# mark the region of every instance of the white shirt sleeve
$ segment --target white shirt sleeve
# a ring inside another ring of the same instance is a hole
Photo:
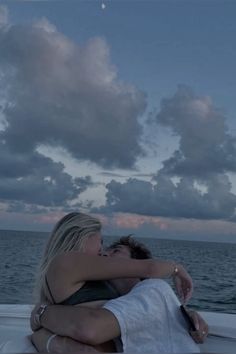
[[[179,302],[172,289],[165,281],[158,279],[148,279],[139,283],[126,295],[107,302],[103,307],[113,313],[119,323],[124,352],[131,352],[168,353],[189,352],[195,353],[199,352],[199,348],[193,341],[189,335],[186,326],[179,309]]]

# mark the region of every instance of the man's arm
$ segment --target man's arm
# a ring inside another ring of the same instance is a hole
[[[47,307],[40,319],[41,326],[48,330],[61,336],[69,337],[73,339],[86,344],[95,345],[100,344],[117,337],[120,335],[120,328],[118,322],[113,314],[108,310],[101,308],[92,308],[80,306],[74,306],[52,305]],[[37,310],[37,306],[32,313],[31,318],[31,325],[33,330],[37,329],[34,325],[34,317]]]

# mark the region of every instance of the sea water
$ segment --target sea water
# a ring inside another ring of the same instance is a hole
[[[145,243],[151,250],[154,257],[173,260],[182,264],[187,268],[193,279],[194,283],[194,294],[189,304],[193,309],[200,310],[236,313],[236,244],[206,242],[184,241],[142,238],[137,239]],[[21,304],[34,303],[33,290],[35,283],[35,276],[49,233],[2,230],[0,232],[0,303],[16,304]],[[117,239],[116,237],[105,236],[103,241],[107,245]]]

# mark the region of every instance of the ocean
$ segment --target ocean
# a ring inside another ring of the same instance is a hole
[[[213,311],[228,313],[236,313],[236,244],[205,242],[168,240],[159,239],[139,238],[137,239],[147,244],[155,257],[174,260],[185,265],[192,277],[194,282],[194,293],[192,298],[189,303],[189,306],[196,310]],[[38,232],[0,230],[0,303],[17,304],[21,304],[34,303],[33,292],[35,281],[35,276],[39,262],[49,235],[48,233]],[[105,236],[104,239],[105,246],[114,241],[116,237]]]

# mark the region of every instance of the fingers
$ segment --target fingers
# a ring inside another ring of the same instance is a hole
[[[192,280],[188,273],[187,273],[183,267],[181,268],[180,266],[179,271],[179,273],[174,277],[174,281],[176,289],[182,303],[186,303],[191,297],[193,292],[193,285]]]
[[[185,303],[192,297],[193,291],[193,285],[191,281],[190,281],[186,284],[185,284],[183,292],[184,294],[183,302]]]
[[[196,343],[200,344],[204,343],[205,340],[208,334],[209,333],[203,330],[202,331],[198,330],[199,331],[190,331],[190,334],[192,338],[193,338]]]
[[[183,280],[179,279],[180,278],[176,279],[175,284],[178,295],[180,299],[181,303],[185,303],[191,298],[192,294],[192,289],[190,287],[186,287],[182,281]]]
[[[184,303],[186,303],[192,296],[193,290],[191,288],[187,288],[185,291],[184,297],[183,301],[184,299]]]
[[[193,320],[195,326],[197,330],[195,331],[190,331],[190,333],[192,337],[196,343],[203,343],[205,340],[209,332],[209,328],[207,324],[204,320],[197,312],[193,311],[189,311],[188,310],[189,314]]]
[[[176,277],[174,280],[175,285],[177,292],[178,295],[181,302],[181,303],[184,302],[184,292],[182,286],[181,281],[180,279]]]
[[[198,312],[192,311],[191,310],[191,315],[193,319],[194,322],[198,322],[199,326],[198,330],[204,335],[208,335],[209,331],[209,329],[208,325],[205,321],[200,315]]]
[[[189,274],[188,274],[185,270],[181,276],[181,282],[183,290],[184,298],[184,302],[186,302],[191,298],[193,291],[193,283],[191,278]]]

